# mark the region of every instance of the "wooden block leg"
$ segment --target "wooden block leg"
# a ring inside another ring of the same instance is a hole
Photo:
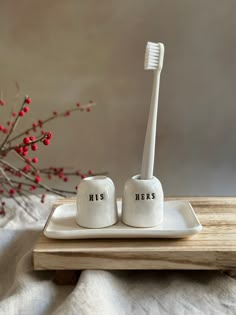
[[[225,270],[224,273],[233,278],[236,279],[236,269],[232,270]]]
[[[55,273],[53,281],[57,284],[60,285],[75,285],[77,282],[80,275],[80,271],[74,270],[56,270]]]

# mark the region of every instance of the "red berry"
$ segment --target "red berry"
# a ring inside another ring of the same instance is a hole
[[[30,97],[26,97],[25,99],[25,103],[30,104],[32,101]]]
[[[76,104],[78,108],[79,107],[80,107],[81,104],[79,102]]]
[[[45,145],[49,145],[50,144],[50,140],[46,138],[46,139],[43,140],[43,144]]]
[[[46,138],[49,139],[53,138],[52,137],[52,132],[47,132]]]
[[[28,138],[32,141],[35,141],[37,139],[33,136],[31,136]]]
[[[31,158],[26,158],[27,163],[28,162],[31,162]]]
[[[22,109],[19,113],[19,116],[23,117],[25,114],[25,113]]]
[[[65,112],[64,116],[70,116],[70,111],[66,111],[68,112]]]
[[[38,158],[36,157],[35,156],[32,160],[33,163],[38,163]]]
[[[12,112],[12,116],[15,117],[16,116],[16,112]]]
[[[38,123],[33,123],[32,126],[34,131],[36,132],[37,128],[36,130],[37,124]]]
[[[33,184],[30,188],[31,191],[35,190],[36,188],[35,184],[34,186]]]
[[[35,183],[39,183],[41,181],[41,177],[40,176],[36,176],[35,179]]]
[[[86,176],[83,174],[80,175],[83,180]]]
[[[25,144],[29,144],[30,142],[30,138],[26,137],[23,139],[23,143]]]
[[[28,146],[24,146],[23,149],[24,152],[26,152],[30,149],[29,148]]]
[[[43,125],[43,121],[42,120],[38,120],[38,124],[41,129]]]
[[[4,101],[6,100],[2,99],[0,101],[0,105],[3,106],[4,106],[6,102]]]
[[[27,151],[23,151],[22,154],[23,156],[27,156],[28,154],[28,152]]]
[[[46,195],[44,194],[42,194],[41,199],[41,203],[44,203],[45,201],[45,199]]]
[[[3,131],[4,129],[4,128],[1,124],[0,126],[0,131]]]
[[[14,195],[15,191],[14,187],[13,189],[12,187],[9,192],[11,195]]]
[[[91,110],[91,108],[87,108],[87,112],[90,112]]]
[[[63,182],[67,182],[68,180],[68,178],[66,176],[63,180],[65,181]]]
[[[55,110],[53,113],[54,116],[57,116],[58,114],[57,110],[56,112]]]
[[[91,170],[88,171],[89,175],[93,175],[93,171]]]
[[[32,144],[31,147],[32,150],[35,151],[39,148],[38,147],[36,144]]]
[[[20,147],[16,147],[15,150],[17,153],[22,154],[23,152],[23,148],[22,147],[18,148]]]
[[[23,110],[24,110],[25,113],[29,112],[30,108],[27,106],[25,106]]]
[[[22,171],[26,173],[30,170],[30,165],[28,163],[23,169]]]

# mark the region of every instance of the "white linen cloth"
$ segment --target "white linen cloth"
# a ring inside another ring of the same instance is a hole
[[[0,315],[42,315],[46,314],[61,315],[96,315],[164,314],[180,315],[185,314],[222,314],[236,314],[236,280],[218,271],[106,271],[92,270],[82,271],[77,286],[58,286],[52,280],[54,271],[34,271],[32,264],[32,249],[50,211],[51,205],[56,197],[51,196],[47,198],[47,203],[44,207],[34,198],[32,198],[33,211],[39,218],[38,222],[34,221],[9,199],[7,202],[8,216],[0,220],[2,227],[0,231]]]

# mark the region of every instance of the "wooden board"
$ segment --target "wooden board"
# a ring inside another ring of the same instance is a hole
[[[35,270],[49,269],[54,270],[112,269],[211,269],[232,270],[236,269],[236,198],[229,197],[185,197],[179,198],[167,198],[167,200],[176,199],[182,199],[190,201],[203,227],[203,231],[200,233],[185,239],[112,239],[80,240],[56,240],[47,238],[41,233],[33,251],[33,261]],[[72,199],[63,199],[54,206],[65,203],[71,203]]]

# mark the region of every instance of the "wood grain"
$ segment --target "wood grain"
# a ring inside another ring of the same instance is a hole
[[[228,197],[219,197],[215,198],[211,197],[173,197],[166,200],[177,199],[182,199],[190,201],[203,227],[203,232],[184,239],[112,239],[78,240],[57,240],[46,238],[42,233],[39,238],[33,252],[34,269],[39,270],[45,269],[62,270],[105,269],[219,269],[223,270],[230,269],[236,269],[236,198]],[[56,206],[63,203],[70,203],[74,201],[73,199],[64,199],[57,202]]]

